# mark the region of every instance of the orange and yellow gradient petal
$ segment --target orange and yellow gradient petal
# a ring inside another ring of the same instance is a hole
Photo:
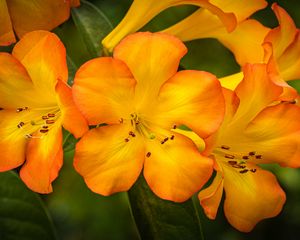
[[[1,24],[0,31],[0,46],[6,46],[11,44],[15,42],[16,40],[14,34],[10,17],[7,5],[6,0],[0,0],[0,20]]]

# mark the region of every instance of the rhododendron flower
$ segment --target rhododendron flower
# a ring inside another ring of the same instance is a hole
[[[211,175],[212,169],[212,160],[201,155],[192,141],[186,137],[173,131],[180,125],[184,124],[202,137],[206,137],[218,128],[223,118],[224,110],[223,97],[219,83],[215,77],[209,73],[198,71],[183,71],[177,72],[180,60],[187,51],[185,46],[177,38],[164,34],[138,33],[129,36],[122,41],[115,49],[113,58],[96,58],[84,64],[76,74],[73,89],[74,99],[79,108],[87,119],[90,125],[107,124],[106,126],[95,128],[84,135],[76,146],[74,165],[76,170],[83,176],[88,187],[95,192],[104,195],[109,195],[116,192],[127,191],[134,183],[142,171],[149,186],[159,197],[178,202],[184,201],[201,188]]]
[[[72,99],[71,90],[66,83],[68,74],[66,62],[66,55],[64,46],[54,34],[44,31],[35,31],[25,35],[14,47],[12,55],[7,53],[0,53],[0,148],[1,154],[0,171],[6,171],[17,167],[23,164],[20,171],[20,177],[30,189],[40,193],[48,193],[52,191],[51,182],[57,177],[58,172],[62,165],[63,156],[62,143],[62,126],[71,132],[77,137],[80,137],[88,128],[85,120],[77,109]]]
[[[217,0],[213,1],[205,0],[165,0],[161,1],[157,0],[134,0],[130,8],[127,13],[123,19],[119,24],[102,42],[105,48],[112,51],[115,46],[126,36],[131,33],[133,33],[140,29],[145,25],[153,18],[161,12],[166,9],[170,7],[189,4],[190,5],[195,5],[208,10],[212,14],[212,18],[216,17],[223,27],[224,25],[228,31],[232,31],[236,27],[237,21],[235,15],[230,11],[238,11],[245,12],[252,11],[254,6],[259,9],[263,2],[264,6],[264,0],[255,0],[250,3],[246,4],[234,3],[230,0]],[[197,26],[200,29],[206,29],[207,23],[203,27],[200,22]],[[239,8],[243,6],[246,10]],[[255,3],[259,1],[259,4]]]
[[[51,30],[68,19],[70,14],[70,7],[74,7],[79,6],[80,2],[79,0],[32,0],[28,1],[12,0],[0,0],[0,20],[1,24],[0,29],[0,46],[10,45],[16,41],[14,31],[20,39],[25,33],[35,30]]]
[[[273,217],[280,212],[285,201],[285,195],[273,174],[261,168],[257,164],[277,163],[285,167],[300,167],[300,107],[289,103],[278,103],[276,100],[282,91],[281,87],[275,84],[270,78],[265,64],[249,65],[244,66],[244,79],[233,92],[224,88],[226,107],[225,118],[219,130],[207,139],[205,153],[215,159],[215,169],[217,173],[212,184],[199,193],[199,200],[207,215],[210,219],[214,219],[223,194],[223,188],[225,192],[224,212],[227,219],[237,230],[248,232],[262,219]]]

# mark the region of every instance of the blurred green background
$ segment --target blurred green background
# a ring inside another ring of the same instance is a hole
[[[86,186],[82,178],[73,170],[72,163],[74,142],[70,138],[65,145],[64,165],[57,179],[54,183],[54,193],[47,195],[40,195],[49,211],[55,226],[60,240],[134,240],[139,238],[135,224],[132,218],[128,201],[127,193],[121,193],[108,197],[104,197],[91,192]],[[287,201],[282,212],[278,217],[260,222],[252,232],[247,234],[240,233],[230,226],[224,217],[221,205],[216,221],[211,221],[206,218],[198,203],[197,204],[202,224],[205,239],[221,240],[264,239],[273,239],[298,240],[300,235],[300,170],[279,168],[275,165],[268,168],[275,173],[287,195]],[[204,39],[186,43],[189,49],[189,53],[184,58],[181,64],[186,69],[198,69],[210,71],[220,77],[237,72],[239,68],[230,52],[215,40],[211,39]],[[72,11],[72,18],[53,31],[60,36],[67,48],[71,75],[70,82],[75,71],[81,64],[95,56],[94,50],[87,47],[86,40],[82,36],[82,29],[78,28],[78,16],[83,12],[80,8]],[[114,26],[123,18],[132,1],[128,0],[117,1],[109,0],[90,0],[85,10],[91,9],[105,18]],[[157,31],[176,22],[197,9],[190,6],[183,6],[166,10],[149,23],[143,30]],[[295,21],[300,28],[300,0],[282,1],[276,1],[288,11]],[[253,16],[272,28],[278,24],[269,4],[267,9],[258,12]],[[111,29],[108,24],[98,31],[100,38],[104,37]],[[97,19],[92,19],[91,24],[97,25]],[[297,82],[293,82],[294,86],[300,86]]]

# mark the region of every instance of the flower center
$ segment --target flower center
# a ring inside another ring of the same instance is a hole
[[[223,159],[222,163],[220,164],[226,164],[238,170],[240,174],[249,173],[247,172],[255,173],[257,169],[253,168],[249,169],[246,164],[249,160],[249,162],[262,159],[263,156],[255,151],[244,152],[240,151],[232,151],[230,146],[224,145],[220,145],[222,146],[217,147],[213,150],[213,154],[222,157],[217,159]]]
[[[30,138],[41,138],[49,132],[61,115],[60,109],[56,106],[52,107],[38,108],[20,107],[16,109],[17,114],[18,113],[23,114],[21,118],[24,118],[17,124],[16,129],[21,130],[25,133],[23,137]]]

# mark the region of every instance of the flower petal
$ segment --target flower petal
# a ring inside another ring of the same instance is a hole
[[[59,103],[60,109],[62,113],[62,119],[63,127],[69,131],[77,138],[81,137],[84,133],[88,131],[88,127],[87,122],[77,108],[73,100],[71,88],[65,83],[60,80],[59,80],[56,86],[56,92],[58,93]]]
[[[7,2],[9,10],[15,31],[19,38],[22,37],[25,33],[30,32],[34,30],[51,30],[58,26],[69,18],[70,10],[70,4],[68,1],[56,0],[33,0],[29,1],[9,0]]]
[[[250,138],[251,143],[246,144],[250,146],[255,144],[255,149],[263,158],[256,161],[258,163],[278,163],[283,166],[296,167],[300,167],[300,125],[299,121],[300,117],[300,108],[292,104],[285,103],[269,107],[264,110],[250,123],[245,132],[246,137]]]
[[[16,41],[12,27],[12,25],[7,5],[6,0],[1,0],[0,3],[0,20],[1,24],[0,31],[0,46],[4,46],[9,45],[15,42]]]
[[[94,125],[102,123],[118,123],[121,118],[125,116],[129,116],[134,105],[133,103],[134,99],[134,87],[136,82],[133,78],[131,73],[127,67],[122,61],[111,58],[97,58],[87,62],[77,71],[73,86],[73,95],[76,104],[88,121],[90,125]]]
[[[51,184],[56,178],[61,167],[63,163],[62,136],[61,126],[58,121],[49,131],[48,133],[44,135],[40,138],[31,138],[27,146],[26,157],[26,162],[22,167],[20,171],[20,176],[27,186],[34,191],[41,193],[48,193],[52,192],[52,188]]]
[[[211,175],[213,162],[212,160],[201,155],[193,142],[186,137],[176,133],[174,133],[174,139],[168,141],[163,144],[157,140],[147,140],[147,146],[148,158],[145,159],[144,170],[144,176],[148,184],[154,193],[163,199],[170,200],[176,202],[182,202],[188,199],[204,185]]]
[[[46,98],[51,99],[55,98],[55,86],[58,79],[66,82],[68,77],[68,71],[66,61],[66,52],[65,48],[63,44],[55,34],[49,32],[43,31],[35,31],[25,35],[15,46],[13,50],[13,56],[17,58],[25,67],[32,80],[33,83],[37,89],[41,92],[43,92]]]
[[[202,190],[198,195],[199,200],[202,207],[203,208],[206,215],[209,219],[215,219],[217,214],[218,208],[220,204],[222,198],[223,192],[223,180],[222,173],[218,172],[217,173],[212,183],[209,187]]]
[[[251,172],[244,173],[240,173],[231,167],[224,167],[224,187],[226,196],[224,204],[224,209],[225,215],[231,225],[243,232],[250,232],[256,224],[263,219],[273,217],[279,214],[286,199],[285,194],[278,183],[274,175],[269,172],[254,166],[256,170],[255,174]],[[253,167],[252,165],[248,165],[249,169]]]
[[[142,169],[145,155],[144,142],[139,136],[129,138],[128,134],[130,130],[130,126],[126,124],[121,124],[117,125],[112,125],[93,129],[83,136],[82,138],[76,146],[76,149],[74,161],[74,167],[83,177],[88,187],[95,192],[106,196],[117,192],[126,191],[132,186],[138,177]],[[128,143],[124,140],[128,138]]]
[[[183,43],[176,38],[166,34],[145,32],[133,34],[127,37],[115,48],[114,57],[121,60],[126,63],[137,82],[135,92],[137,101],[141,102],[140,105],[157,97],[160,88],[164,82],[165,82],[177,72],[180,60],[185,54],[187,50]]]
[[[159,114],[154,120],[161,123],[165,123],[167,127],[171,127],[175,124],[179,126],[183,124],[190,128],[201,137],[206,137],[217,129],[220,125],[223,119],[224,113],[224,100],[219,82],[214,75],[206,72],[187,70],[178,72],[178,73],[163,85],[161,89],[157,106]]]
[[[158,14],[169,7],[181,5],[188,4],[199,6],[207,9],[218,17],[222,21],[229,31],[233,30],[236,25],[236,21],[235,17],[233,13],[226,13],[219,8],[214,4],[207,0],[167,0],[163,1],[145,0],[134,0],[129,10],[126,15],[116,28],[102,41],[102,44],[110,51],[126,36],[131,33],[135,32],[141,28],[148,22]]]

